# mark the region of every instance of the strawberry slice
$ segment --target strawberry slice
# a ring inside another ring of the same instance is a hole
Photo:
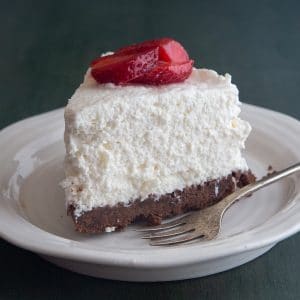
[[[158,49],[156,48],[146,51],[132,54],[120,55],[115,55],[115,54],[102,57],[92,63],[92,68],[91,73],[95,80],[99,83],[106,83],[111,82],[116,84],[123,85],[132,80],[141,76],[153,68],[157,65],[158,57]]]
[[[131,81],[131,83],[138,83],[150,85],[158,85],[176,83],[181,82],[188,78],[192,71],[192,67],[194,62],[193,60],[188,60],[190,61],[180,64],[172,64],[164,62],[159,62],[157,66],[141,76]]]
[[[158,47],[159,51],[159,60],[162,61],[180,64],[189,61],[189,57],[187,53],[181,44],[174,40],[170,38],[160,38],[162,39],[151,40],[121,48],[115,52],[117,55],[126,54],[131,54],[136,53],[142,51],[146,51]]]
[[[185,80],[190,74],[192,70],[193,61],[189,59],[189,56],[181,44],[174,40],[169,38],[163,38],[161,39],[151,40],[121,48],[113,54],[98,58],[91,62],[91,74],[98,83],[106,83],[110,82],[121,85],[124,85],[131,82],[158,85],[179,82]]]
[[[115,54],[111,54],[111,55],[102,56],[95,59],[90,63],[90,67],[92,67],[96,65],[101,59],[102,63],[104,60],[110,60],[112,56],[115,56]]]

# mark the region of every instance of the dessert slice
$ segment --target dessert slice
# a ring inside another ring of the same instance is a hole
[[[251,129],[249,123],[239,118],[240,106],[237,87],[231,83],[231,75],[222,76],[211,70],[192,68],[193,62],[179,43],[170,39],[161,39],[131,46],[127,48],[122,48],[114,53],[98,59],[93,62],[82,83],[70,100],[65,110],[65,139],[66,151],[65,168],[66,178],[62,184],[65,190],[68,212],[73,218],[77,231],[93,233],[118,230],[137,220],[145,220],[152,224],[159,224],[162,219],[189,211],[204,208],[217,202],[235,190],[255,180],[241,152]],[[131,67],[126,74],[126,65]]]

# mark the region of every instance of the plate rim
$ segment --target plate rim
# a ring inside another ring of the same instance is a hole
[[[164,256],[163,260],[152,261],[145,260],[145,254],[134,258],[128,257],[128,253],[119,252],[118,257],[114,257],[110,254],[108,255],[102,250],[79,248],[77,244],[81,244],[84,242],[79,242],[57,236],[38,227],[23,218],[20,224],[25,222],[27,227],[31,227],[31,233],[33,233],[35,238],[31,239],[26,239],[16,230],[12,236],[10,231],[4,223],[5,218],[5,210],[0,210],[0,237],[13,244],[20,247],[40,254],[74,260],[100,264],[137,268],[148,268],[178,266],[230,256],[240,253],[257,249],[274,244],[294,234],[300,230],[300,220],[292,225],[281,229],[283,231],[274,236],[262,239],[264,241],[248,242],[248,244],[234,245],[234,248],[228,248],[224,247],[216,252],[201,253],[198,255],[194,255],[198,247],[199,249],[199,244],[189,245],[189,251],[193,250],[193,255],[185,256],[181,256],[181,260],[177,260],[174,265],[174,260],[167,259],[166,255],[158,255],[159,251],[154,250],[152,248],[146,251],[155,252],[156,257]],[[4,137],[11,134],[25,124],[40,120],[42,123],[49,119],[58,118],[62,117],[63,107],[49,112],[44,113],[24,119],[6,127],[0,131],[0,146]],[[289,129],[293,128],[300,132],[300,122],[296,119],[290,116],[269,109],[247,104],[243,104],[244,109],[252,113],[271,116],[277,120],[288,123],[290,125]],[[181,246],[169,248],[170,252],[177,252],[175,256],[180,256],[178,252],[182,252],[185,248]],[[40,243],[36,239],[42,237],[48,239],[47,243]],[[3,195],[0,195],[0,204],[5,201]],[[14,221],[13,216],[6,215],[10,221]],[[231,241],[236,236],[230,236],[225,239]],[[65,247],[57,247],[56,243],[63,244]],[[300,198],[299,190],[295,197]],[[246,232],[251,233],[253,229]],[[50,243],[52,238],[54,244]],[[205,244],[201,242],[201,247]],[[271,219],[278,214],[277,212]],[[16,217],[20,218],[16,213]],[[287,225],[287,221],[283,224]],[[213,243],[217,241],[207,242]],[[213,244],[207,246],[214,246]],[[268,221],[262,224],[270,222]]]

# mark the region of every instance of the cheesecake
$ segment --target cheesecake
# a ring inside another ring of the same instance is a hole
[[[73,219],[76,231],[92,233],[109,232],[122,229],[134,222],[139,220],[158,225],[162,219],[213,205],[238,188],[253,182],[255,178],[242,154],[246,140],[251,130],[250,124],[239,118],[241,107],[239,100],[237,87],[232,83],[230,74],[220,75],[212,70],[192,67],[192,63],[186,57],[184,62],[170,62],[160,53],[161,49],[157,46],[156,62],[143,73],[126,74],[125,80],[101,73],[103,65],[101,58],[94,62],[86,73],[84,80],[69,101],[65,109],[65,131],[64,138],[66,150],[65,165],[65,179],[62,184],[65,191],[67,210]],[[103,57],[105,69],[110,63],[109,58],[124,63],[125,57],[117,58],[111,53]],[[101,60],[99,70],[93,70]],[[166,63],[170,72],[166,75]],[[148,48],[141,51],[147,54]],[[187,60],[190,67],[187,73]],[[180,69],[185,63],[185,70]]]

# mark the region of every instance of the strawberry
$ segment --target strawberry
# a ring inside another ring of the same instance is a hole
[[[193,60],[188,60],[190,61],[180,64],[172,64],[164,62],[159,62],[159,64],[148,72],[141,76],[131,81],[133,83],[138,83],[152,85],[158,85],[176,83],[181,82],[188,78],[192,71]]]
[[[111,82],[116,84],[123,85],[130,83],[138,83],[158,85],[183,81],[189,76],[192,70],[193,61],[189,59],[188,55],[184,48],[176,41],[169,38],[161,38],[163,39],[152,40],[141,43],[128,46],[119,49],[114,54],[98,58],[91,62],[91,74],[98,83],[106,83]]]
[[[176,63],[183,63],[188,61],[189,57],[187,53],[180,43],[172,39],[168,38],[163,38],[159,39],[153,40],[143,42],[138,44],[136,44],[126,47],[121,48],[115,52],[117,55],[126,54],[130,54],[151,49],[158,47],[159,51],[159,60],[162,61]]]
[[[120,56],[115,54],[111,55],[105,56],[98,60],[93,62],[91,73],[95,80],[99,83],[106,83],[110,82],[121,85],[126,83],[142,75],[156,66],[158,59],[158,49],[152,49],[152,50],[134,54]]]
[[[102,61],[111,59],[112,56],[116,56],[113,54],[109,55],[103,56],[97,58],[93,60],[90,64],[91,67],[95,66],[100,60]]]

